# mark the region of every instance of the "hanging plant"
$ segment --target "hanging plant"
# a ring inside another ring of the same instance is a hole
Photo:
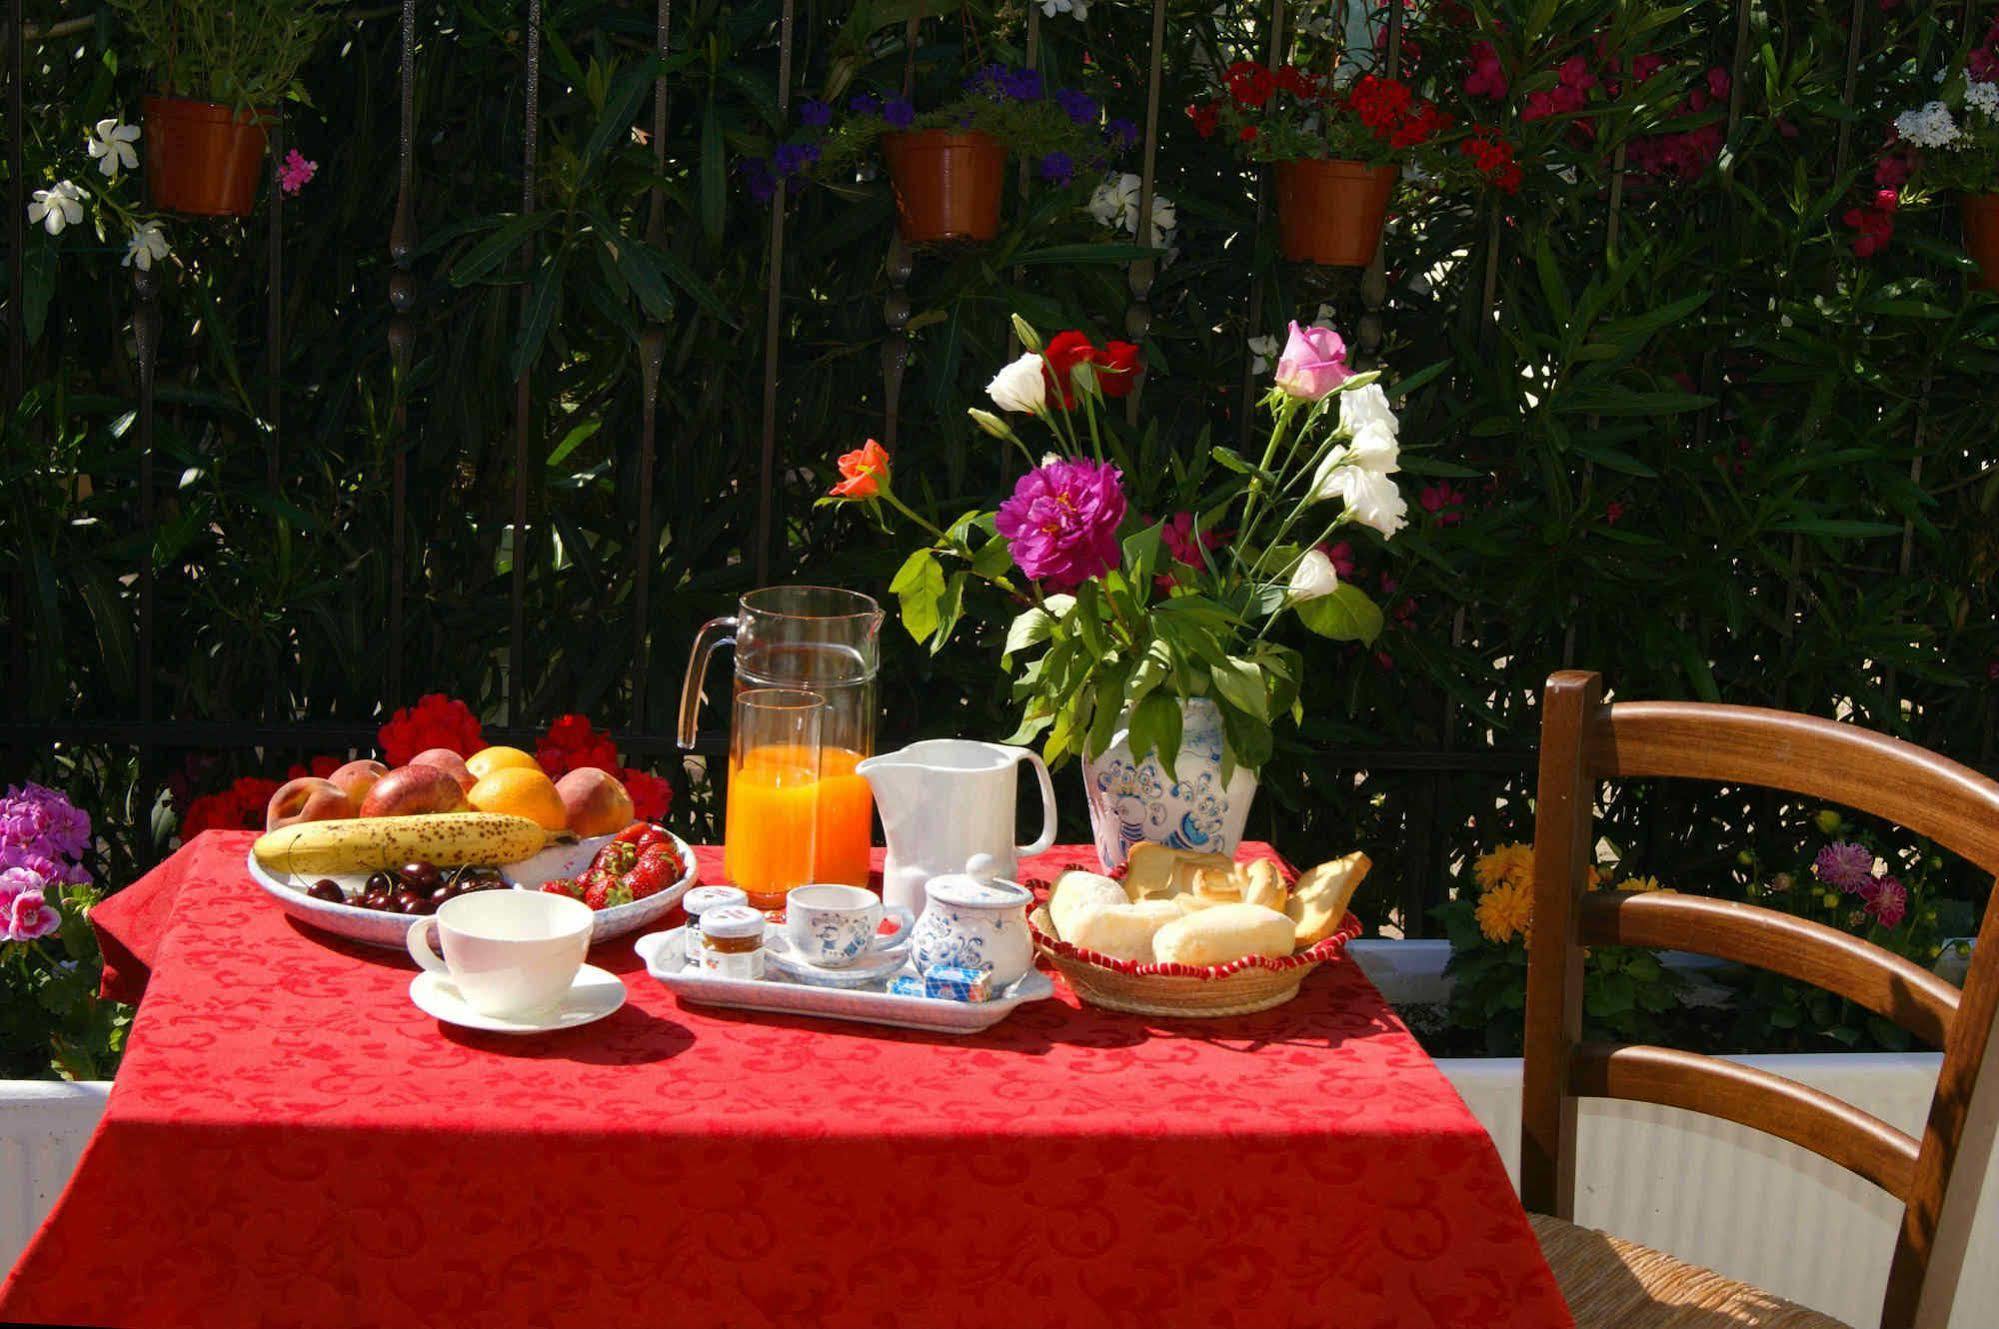
[[[910,99],[863,92],[851,97],[837,123],[832,105],[810,99],[800,106],[800,129],[768,158],[749,162],[743,169],[753,195],[768,200],[779,182],[809,178],[832,184],[849,183],[871,172],[877,146],[889,170],[902,238],[912,244],[952,241],[990,242],[997,234],[1006,160],[1015,153],[1029,160],[1038,180],[1056,187],[1069,187],[1080,170],[1100,172],[1137,140],[1136,125],[1126,119],[1107,121],[1094,97],[1072,89],[1047,89],[1038,71],[989,64],[966,81],[962,95],[931,111],[919,113]]]
[[[194,215],[243,216],[251,212],[267,142],[267,126],[276,120],[278,103],[291,93],[298,71],[335,20],[337,11],[324,0],[111,0],[140,40],[140,61],[153,72],[159,92],[143,100],[147,182],[154,206]]]
[[[1875,174],[1880,189],[1874,209],[1851,208],[1843,219],[1855,233],[1854,252],[1863,259],[1879,251],[1892,234],[1892,217],[1900,186],[1912,180],[1927,188],[1957,193],[1967,249],[1980,271],[1985,288],[1999,293],[1999,19],[1993,20],[1978,48],[1970,52],[1964,66],[1942,81],[1937,98],[1897,116]]]

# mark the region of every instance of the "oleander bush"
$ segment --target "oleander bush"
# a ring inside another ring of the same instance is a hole
[[[1975,288],[1950,197],[1902,187],[1885,209],[1875,171],[1890,123],[1981,39],[1959,5],[1750,4],[1738,41],[1736,5],[1434,0],[1405,10],[1404,78],[1454,119],[1445,145],[1477,170],[1406,180],[1391,208],[1383,303],[1371,310],[1358,274],[1280,263],[1254,166],[1193,115],[1238,59],[1263,59],[1266,8],[1167,0],[1154,232],[1138,236],[1135,153],[1104,175],[1025,183],[992,246],[916,257],[895,451],[898,491],[948,520],[1005,479],[1008,460],[964,415],[1007,352],[1008,314],[1104,339],[1130,335],[1133,260],[1157,258],[1141,331],[1157,456],[1237,435],[1262,384],[1252,341],[1325,316],[1387,371],[1398,397],[1412,525],[1391,547],[1354,541],[1343,557],[1389,616],[1375,649],[1316,644],[1305,659],[1311,718],[1281,742],[1250,828],[1306,862],[1361,843],[1380,863],[1359,907],[1414,930],[1477,851],[1528,834],[1538,684],[1564,663],[1601,668],[1617,696],[1723,698],[1839,715],[1991,767],[1999,664],[1995,434],[1999,300]],[[757,580],[764,302],[773,278],[782,288],[770,575],[886,589],[901,551],[857,518],[812,511],[836,455],[884,432],[892,206],[879,170],[790,190],[782,271],[768,270],[769,209],[746,169],[798,135],[779,107],[776,0],[676,4],[670,54],[654,57],[652,5],[550,0],[543,7],[534,208],[522,211],[524,7],[467,0],[417,6],[410,372],[396,376],[389,346],[390,225],[396,205],[398,17],[393,6],[349,7],[300,72],[284,143],[318,168],[283,205],[282,273],[273,273],[264,222],[164,222],[154,534],[141,525],[133,269],[85,135],[103,119],[138,121],[138,39],[110,5],[34,3],[27,84],[27,188],[79,185],[81,221],[28,230],[26,392],[8,407],[0,483],[8,722],[74,725],[57,745],[15,728],[3,774],[65,787],[94,814],[96,878],[115,888],[168,847],[190,799],[319,751],[198,730],[141,754],[118,726],[140,714],[139,569],[154,569],[153,708],[172,721],[344,725],[357,743],[420,693],[462,696],[489,724],[530,732],[577,711],[630,738],[667,732],[690,633]],[[1779,799],[1663,785],[1625,789],[1606,809],[1606,830],[1679,889],[1729,889],[1736,852],[1784,862],[1802,843]],[[891,639],[883,738],[1010,729],[995,642],[962,636],[937,655]],[[789,104],[901,90],[905,2],[799,7]],[[1038,19],[1044,78],[1143,124],[1151,9],[1101,0]],[[1026,63],[1024,9],[976,0],[920,25],[915,102],[939,105],[978,67]],[[1284,57],[1318,73],[1375,64],[1386,10],[1305,4]],[[660,339],[655,549],[637,549],[642,366],[649,335]],[[390,660],[391,476],[407,446],[406,631]],[[644,712],[633,713],[636,560],[654,574]],[[513,530],[516,377],[528,379],[527,530]],[[674,817],[690,834],[718,834],[714,798],[683,772]],[[509,586],[520,563],[527,639],[511,677]],[[651,85],[668,78],[664,173],[655,172]],[[1981,900],[1983,885],[1943,867],[1939,894]],[[284,346],[274,379],[266,362],[273,281]]]

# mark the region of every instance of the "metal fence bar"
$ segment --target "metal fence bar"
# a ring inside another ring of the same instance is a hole
[[[6,199],[9,277],[8,320],[8,409],[17,410],[25,389],[25,313],[23,296],[27,234],[25,216],[27,189],[25,174],[25,84],[26,78],[24,0],[12,0],[6,37],[9,135],[8,148],[9,174]]]
[[[151,723],[155,718],[154,679],[154,624],[156,591],[155,430],[155,383],[161,326],[159,302],[160,269],[132,268],[135,293],[134,331],[137,348],[139,379],[138,436],[140,455],[139,496],[142,539],[141,550],[138,660],[138,693],[141,722]],[[141,742],[141,765],[145,764],[147,744]]]
[[[631,689],[633,728],[645,727],[650,654],[649,621],[652,564],[657,555],[657,535],[654,508],[658,387],[665,353],[666,331],[663,324],[649,319],[639,341],[643,417],[639,460],[634,599],[634,651]],[[655,180],[649,196],[646,243],[656,249],[664,249],[665,238],[663,185],[669,92],[663,68],[654,82],[651,143]],[[670,48],[671,0],[657,0],[655,55],[662,63]]]
[[[386,334],[391,353],[393,444],[391,514],[389,643],[385,705],[395,706],[401,702],[404,619],[408,429],[407,396],[412,340],[409,312],[414,303],[415,281],[411,268],[415,242],[413,183],[415,0],[402,0],[400,19],[398,158],[398,197],[387,248],[394,268],[389,283],[390,317]]]
[[[510,602],[509,666],[507,688],[508,719],[518,721],[523,712],[526,659],[525,597],[528,560],[529,445],[532,428],[532,365],[524,363],[516,382],[515,411],[515,439]],[[529,0],[525,41],[525,63],[522,216],[530,215],[536,207],[539,129],[541,0]],[[532,235],[527,236],[523,250],[522,327],[526,327],[531,305],[537,247]]]
[[[1134,243],[1149,248],[1152,243],[1152,223],[1155,200],[1166,0],[1153,0],[1139,208]],[[1131,341],[1143,347],[1151,322],[1150,292],[1157,275],[1158,259],[1149,256],[1132,262],[1126,275],[1131,297],[1125,313],[1125,333]],[[1127,424],[1136,427],[1147,374],[1142,356],[1133,387],[1126,401]]]
[[[279,170],[285,146],[284,121],[281,109],[276,117],[269,136],[270,180],[267,237],[268,287],[267,291],[266,366],[267,386],[265,416],[267,451],[267,486],[274,494],[281,488],[281,380],[284,352],[283,295],[283,195]]]
[[[1263,171],[1258,170],[1254,222],[1249,244],[1252,272],[1246,315],[1245,338],[1258,335],[1262,317],[1263,283],[1254,271],[1255,255],[1263,237],[1268,205],[1268,184]],[[1241,394],[1238,406],[1240,440],[1246,443],[1253,425],[1254,378],[1252,358],[1246,354],[1241,381]],[[1272,0],[1266,66],[1274,70],[1283,63],[1283,29],[1285,14],[1285,0]]]
[[[769,280],[765,325],[763,408],[754,568],[758,584],[768,581],[774,504],[777,391],[779,363],[784,238],[788,192],[786,179],[779,178],[773,200],[768,250]],[[780,15],[779,74],[777,94],[780,134],[789,121],[794,33],[794,0],[784,0]]]
[[[893,452],[898,442],[900,391],[909,356],[907,326],[911,313],[907,287],[913,274],[914,254],[902,235],[899,218],[892,232],[884,267],[890,290],[884,301],[884,320],[888,330],[881,352],[885,399],[884,444]],[[919,3],[906,20],[904,32],[904,61],[901,87],[904,98],[913,98],[916,49],[924,6]]]
[[[1355,330],[1359,357],[1364,368],[1375,365],[1384,336],[1382,314],[1387,294],[1386,264],[1387,230],[1385,225],[1375,255],[1361,275],[1359,286],[1362,308]],[[1400,75],[1404,23],[1403,0],[1389,0],[1387,36],[1384,58],[1385,73],[1388,78],[1398,79]],[[1341,30],[1344,43],[1344,22]],[[1344,19],[1344,5],[1340,14]]]

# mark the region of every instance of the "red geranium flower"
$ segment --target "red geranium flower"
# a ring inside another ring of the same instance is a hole
[[[1064,410],[1074,407],[1073,369],[1078,364],[1094,360],[1098,352],[1086,335],[1077,330],[1067,330],[1057,334],[1049,341],[1042,354],[1050,404],[1059,403]]]
[[[415,706],[400,709],[379,729],[378,738],[385,763],[393,768],[406,765],[414,756],[431,748],[446,748],[468,757],[485,746],[480,722],[464,702],[441,694],[427,694]]]
[[[343,758],[329,756],[317,756],[310,759],[310,765],[294,764],[288,769],[287,779],[295,779],[309,777],[326,778],[346,763]]]
[[[668,815],[673,801],[673,787],[669,781],[648,771],[628,768],[623,770],[620,777],[633,802],[635,817],[645,821],[660,821]]]
[[[240,777],[226,790],[192,800],[181,820],[180,835],[184,844],[205,830],[263,830],[269,802],[280,786],[277,781],[255,777]]]
[[[1094,353],[1092,359],[1097,368],[1099,387],[1106,398],[1125,398],[1135,389],[1138,373],[1142,366],[1142,353],[1137,345],[1127,342],[1112,340],[1103,349]]]
[[[616,776],[621,769],[615,744],[608,732],[595,731],[587,717],[577,714],[566,714],[557,718],[536,744],[536,760],[552,778],[558,778],[572,770],[593,766]]]
[[[1219,114],[1218,103],[1212,102],[1190,105],[1186,109],[1186,113],[1192,121],[1197,134],[1204,139],[1212,136],[1218,126]]]
[[[1231,65],[1226,73],[1230,96],[1240,106],[1259,109],[1268,103],[1277,87],[1275,75],[1265,66],[1249,61],[1240,61]]]

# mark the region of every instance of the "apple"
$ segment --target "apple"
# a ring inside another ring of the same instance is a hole
[[[353,818],[358,813],[358,802],[345,790],[328,778],[302,777],[290,780],[275,792],[267,805],[266,830],[273,831],[295,823]]]
[[[469,791],[477,780],[460,754],[450,749],[441,747],[427,750],[418,754],[411,759],[409,766],[428,766],[445,771],[456,780],[462,791]]]
[[[592,767],[579,767],[568,772],[556,782],[556,790],[563,804],[567,829],[581,838],[614,833],[630,825],[635,819],[633,802],[622,783],[605,771]]]
[[[388,773],[388,769],[382,762],[372,759],[362,759],[348,762],[331,773],[327,778],[347,793],[357,806],[366,799],[373,786],[380,778]]]
[[[434,766],[414,763],[381,776],[359,808],[362,817],[395,816],[462,811],[468,808],[464,790],[449,772]]]

